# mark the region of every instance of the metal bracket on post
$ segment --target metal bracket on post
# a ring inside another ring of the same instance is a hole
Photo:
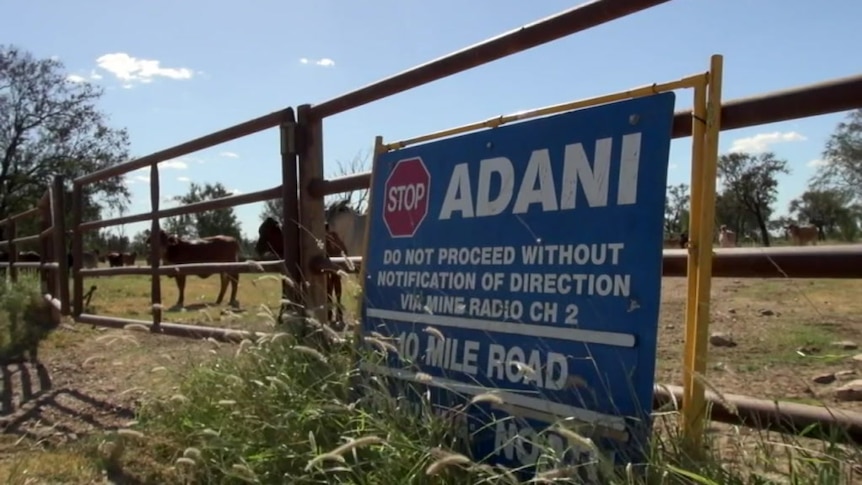
[[[297,108],[298,121],[296,133],[298,153],[298,192],[300,196],[299,207],[299,251],[303,298],[303,307],[307,316],[318,322],[326,321],[326,309],[327,299],[325,278],[323,274],[314,270],[314,258],[322,252],[323,242],[326,237],[324,222],[324,205],[322,197],[316,197],[308,192],[313,182],[323,179],[323,143],[322,120],[314,116],[309,105],[302,105]]]
[[[299,283],[302,279],[300,232],[300,211],[299,207],[297,158],[299,154],[297,149],[296,136],[298,128],[293,109],[289,108],[285,113],[285,117],[280,126],[280,144],[282,171],[282,200],[283,256],[285,272],[292,283],[285,281],[282,285],[282,297],[284,301],[280,305],[278,320],[280,324],[287,308],[292,306],[301,300],[301,287]]]

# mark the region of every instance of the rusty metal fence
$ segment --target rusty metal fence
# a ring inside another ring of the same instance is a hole
[[[53,242],[42,247],[54,260],[31,265],[57,275],[51,301],[77,322],[117,328],[140,323],[161,334],[189,337],[227,339],[247,336],[248,332],[162,321],[160,275],[195,274],[216,269],[246,273],[264,270],[285,271],[296,284],[284,288],[285,298],[298,302],[320,321],[326,298],[323,270],[335,266],[349,270],[361,267],[361,257],[327,258],[319,242],[325,239],[324,196],[368,188],[370,172],[328,180],[324,178],[323,121],[329,117],[669,1],[665,0],[595,0],[509,32],[316,105],[305,104],[280,110],[126,163],[86,175],[72,181],[71,293],[68,287],[68,268],[65,261],[66,233],[61,217],[45,218],[54,221],[40,235],[8,241],[10,262],[4,264],[12,272],[28,263],[14,262],[15,243],[53,238]],[[160,266],[160,238],[150,238],[150,266],[88,269],[82,268],[84,232],[117,225],[150,221],[153,236],[161,231],[158,219],[264,201],[281,198],[284,217],[284,259],[257,263],[216,263]],[[158,163],[272,128],[278,128],[283,184],[265,190],[167,209],[160,208]],[[718,277],[862,278],[862,246],[820,247],[715,250],[712,275]],[[725,102],[721,108],[722,131],[862,108],[862,75]],[[862,442],[862,414],[728,395],[711,398],[713,420],[798,432],[815,424],[820,432],[835,435],[836,430],[851,441]],[[146,321],[83,313],[83,280],[84,276],[143,275],[151,276],[152,321]],[[146,167],[150,169],[151,212],[97,221],[82,221],[84,186]],[[686,276],[687,250],[664,250],[664,276]],[[675,114],[673,138],[691,137],[691,109]],[[657,386],[656,406],[682,400],[681,387]],[[52,188],[51,209],[63,214],[62,200],[63,182],[58,180]],[[13,235],[15,221],[46,209],[37,208],[1,221]],[[476,124],[477,128],[495,126],[494,119]]]

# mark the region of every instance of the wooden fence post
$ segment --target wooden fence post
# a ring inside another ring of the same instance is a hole
[[[159,271],[161,260],[161,241],[160,234],[161,230],[159,222],[160,198],[160,186],[158,162],[151,164],[150,175],[150,193],[152,217],[151,222],[150,244],[151,274],[151,297],[152,323],[151,332],[156,332],[160,331],[162,316],[161,283]]]
[[[72,299],[73,297],[72,311],[73,317],[77,319],[83,312],[83,299],[84,295],[83,286],[83,278],[80,272],[82,267],[83,249],[83,232],[80,227],[82,223],[83,207],[83,191],[80,183],[73,183],[72,196],[72,255],[73,263],[72,267],[73,283]]]
[[[299,217],[300,221],[299,234],[300,257],[301,265],[303,306],[307,316],[321,323],[326,322],[326,288],[324,275],[314,269],[315,258],[325,255],[324,246],[326,236],[324,222],[325,207],[322,197],[313,197],[309,190],[312,183],[323,178],[323,138],[322,119],[311,117],[311,106],[306,104],[298,107],[298,133],[301,139],[298,144],[299,182]]]
[[[300,232],[299,227],[300,221],[297,166],[297,148],[296,137],[297,125],[293,109],[288,108],[284,120],[280,127],[280,145],[282,169],[282,188],[283,244],[284,264],[287,276],[293,283],[282,283],[282,298],[294,304],[302,301],[300,282],[302,281],[302,271],[300,255]]]
[[[64,196],[64,181],[62,177],[55,177],[51,189],[52,228],[52,237],[54,252],[57,256],[58,268],[55,273],[56,283],[55,296],[61,301],[61,314],[67,316],[71,313],[70,308],[69,269],[66,242],[66,216]]]

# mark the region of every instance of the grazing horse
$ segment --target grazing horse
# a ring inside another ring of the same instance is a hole
[[[123,266],[135,266],[135,261],[137,257],[137,252],[125,252],[121,254]]]
[[[219,235],[190,240],[182,239],[176,235],[167,235],[164,230],[160,230],[159,236],[160,240],[161,258],[164,262],[174,265],[179,264],[228,262],[239,262],[240,248],[239,242],[232,236]],[[202,270],[197,276],[204,279],[217,272],[220,274],[220,289],[216,304],[221,304],[225,295],[229,282],[231,286],[229,306],[239,307],[236,297],[239,277],[239,273],[235,271]],[[176,281],[178,292],[178,299],[174,307],[182,308],[184,304],[184,294],[187,275],[178,274],[172,276]],[[151,244],[151,235],[147,240],[147,245]]]
[[[280,260],[284,258],[283,234],[280,224],[271,217],[267,217],[259,227],[259,238],[256,244],[255,249],[258,256],[263,259],[268,252],[275,254]],[[336,272],[325,271],[327,298],[333,297],[336,310],[335,322],[343,322],[342,293],[342,284],[340,275]],[[345,245],[339,236],[327,228],[327,233],[325,245],[325,250],[328,257],[341,257],[345,252]],[[327,310],[327,320],[333,322],[331,305]]]
[[[720,247],[736,247],[736,234],[732,231],[728,229],[726,225],[721,225],[719,232],[719,243]]]
[[[663,241],[663,247],[668,249],[677,247],[683,249],[687,248],[687,245],[689,240],[687,232],[681,232],[679,237],[671,237]]]
[[[108,252],[106,256],[110,267],[119,267],[123,266],[123,261],[121,252],[112,251]]]
[[[349,205],[349,199],[343,199],[332,204],[325,210],[325,219],[332,232],[336,233],[344,243],[347,256],[363,256],[364,252],[366,223],[367,214],[361,214],[355,209]]]
[[[802,226],[792,223],[785,227],[785,231],[789,238],[793,241],[794,245],[806,245],[810,242],[812,245],[816,245],[819,238],[819,231],[817,227],[813,225]]]

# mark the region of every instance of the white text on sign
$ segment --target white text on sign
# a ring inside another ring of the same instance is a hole
[[[400,267],[380,270],[372,276],[378,287],[396,287],[401,289],[400,306],[401,311],[441,314],[478,318],[578,325],[579,308],[577,302],[567,303],[534,300],[534,295],[569,296],[631,297],[631,275],[626,273],[602,272],[597,273],[565,272],[565,267],[580,268],[595,267],[608,268],[619,267],[622,263],[625,245],[621,243],[594,243],[590,244],[541,244],[514,246],[386,249],[383,255],[383,265]],[[555,266],[555,272],[541,272],[481,271],[482,267],[497,267],[502,271],[514,265],[541,267]],[[456,292],[508,292],[509,298],[465,295]],[[426,270],[429,266],[442,267],[438,271]],[[524,295],[526,301],[519,300],[517,295]],[[458,267],[447,271],[443,266]]]
[[[474,376],[481,374],[496,381],[517,384],[525,384],[548,390],[563,390],[569,382],[569,367],[567,357],[560,353],[537,349],[525,349],[519,346],[504,346],[496,343],[486,344],[475,340],[436,335],[432,333],[402,332],[397,338],[399,354],[403,360],[420,361],[426,366],[430,366],[449,371],[461,372]],[[480,362],[480,355],[485,356],[485,360]],[[482,349],[482,345],[487,345],[487,349]]]
[[[442,220],[449,220],[455,212],[463,218],[486,217],[498,215],[508,211],[514,214],[524,214],[535,204],[540,205],[543,212],[575,209],[579,185],[590,208],[608,206],[611,158],[613,138],[596,139],[592,166],[581,142],[565,146],[562,164],[552,164],[549,148],[533,150],[516,193],[516,179],[514,165],[510,158],[500,157],[484,159],[479,162],[478,185],[475,197],[472,193],[470,163],[461,163],[454,167],[438,218]],[[617,198],[616,205],[628,205],[637,203],[637,189],[641,144],[641,132],[622,136]],[[495,174],[502,181],[499,193],[493,198],[490,192],[491,180]],[[556,177],[560,178],[559,193]]]
[[[412,211],[418,207],[423,203],[426,196],[426,188],[425,184],[406,184],[408,185],[393,186],[389,188],[386,209],[387,212],[405,211]]]

